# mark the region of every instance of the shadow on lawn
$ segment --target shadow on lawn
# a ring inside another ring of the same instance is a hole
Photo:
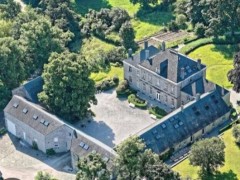
[[[88,13],[88,10],[91,9],[99,11],[102,8],[111,8],[111,6],[108,1],[109,0],[74,0],[74,3],[72,3],[72,7],[73,7],[75,11],[83,16],[87,13]]]
[[[238,45],[215,45],[213,49],[212,47],[211,50],[217,52],[221,53],[224,57],[225,58],[231,60],[235,59],[234,58],[235,51],[236,53],[239,50]]]
[[[141,21],[144,22],[154,25],[162,26],[166,26],[174,17],[173,18],[173,13],[170,11],[166,11],[156,8],[158,7],[153,8],[149,7],[148,9],[139,9],[139,10],[136,14],[136,18]]]
[[[231,170],[227,171],[229,172],[216,172],[215,174],[211,175],[201,175],[200,179],[205,180],[238,180],[237,175]]]

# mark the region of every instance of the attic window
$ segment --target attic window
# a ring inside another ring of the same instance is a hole
[[[162,137],[159,135],[157,135],[156,138],[158,140]]]
[[[218,104],[219,101],[217,99],[213,101],[215,102],[213,103]]]
[[[41,119],[40,123],[44,124],[45,120],[43,119]]]
[[[177,129],[179,126],[180,125],[176,124],[173,126]]]
[[[196,116],[199,116],[200,114],[199,110],[198,112],[197,110],[195,113]]]
[[[19,105],[16,101],[13,105],[14,108],[17,108]]]
[[[89,148],[89,147],[86,143],[83,148],[86,150],[90,149]]]
[[[34,121],[35,120],[39,119],[38,118],[38,117],[35,113],[33,116]]]
[[[181,122],[180,120],[179,125],[182,126],[183,124],[182,120]]]
[[[109,160],[109,158],[108,157],[104,157],[103,160],[104,162],[108,162]]]
[[[207,105],[205,105],[205,109],[208,110],[209,110],[209,106]]]
[[[25,107],[22,112],[25,114],[27,114],[28,111]]]
[[[45,120],[44,125],[48,127],[50,123],[47,121],[46,122]]]
[[[156,134],[157,134],[157,130],[155,130],[151,133]]]
[[[192,106],[192,110],[195,111],[198,109],[194,106],[193,108]]]
[[[166,128],[166,124],[162,123],[164,124],[161,125],[164,130]]]
[[[79,146],[83,148],[85,144],[84,142],[80,142]]]

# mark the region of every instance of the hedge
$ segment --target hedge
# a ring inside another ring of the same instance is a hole
[[[228,37],[224,36],[223,36],[216,38],[217,37],[212,37],[199,39],[188,44],[182,48],[181,47],[180,52],[184,54],[188,54],[195,50],[196,49],[202,46],[209,44],[235,44],[240,42],[240,36],[235,36],[235,38]]]
[[[147,101],[143,100],[139,98],[134,94],[132,94],[128,96],[128,102],[134,104],[135,106],[136,107],[142,109],[146,109],[147,107]]]
[[[159,119],[160,119],[167,115],[167,113],[162,109],[158,107],[150,107],[149,109],[149,113],[154,115]]]
[[[219,130],[219,134],[220,134],[231,128],[233,128],[231,127],[235,124],[240,124],[240,119],[236,119],[238,120],[235,120],[226,126]]]
[[[95,86],[98,92],[99,91],[106,91],[116,87],[117,86],[119,82],[119,78],[117,76],[115,77],[111,78],[113,79],[108,79],[103,81],[100,83],[96,84],[96,86]]]

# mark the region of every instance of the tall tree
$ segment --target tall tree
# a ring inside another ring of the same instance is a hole
[[[240,91],[240,51],[239,53],[235,55],[234,60],[234,68],[228,72],[228,80],[231,81],[229,82],[233,84],[233,90],[239,93]]]
[[[7,1],[3,4],[0,3],[0,12],[1,16],[5,19],[14,19],[21,11],[21,7],[19,3],[17,3],[13,0],[5,0]]]
[[[79,170],[76,177],[76,180],[109,180],[110,178],[110,171],[108,170],[106,162],[104,161],[100,155],[95,153],[92,153],[87,156],[88,157],[84,157],[79,161],[78,166]]]
[[[69,32],[65,33],[60,29],[57,26],[53,27],[50,22],[47,18],[39,15],[37,19],[24,23],[21,25],[19,30],[20,34],[19,39],[20,45],[24,48],[25,54],[25,60],[26,68],[28,73],[31,74],[36,70],[42,70],[44,64],[47,63],[49,57],[52,52],[62,52],[65,48],[66,44],[71,40],[72,34]],[[29,13],[32,14],[32,12]]]
[[[207,139],[199,141],[193,144],[193,145],[191,148],[189,160],[190,160],[190,164],[194,165],[195,166],[200,166],[201,170],[202,170],[203,174],[210,174],[215,171],[218,167],[223,165],[225,160],[225,155],[224,151],[225,147],[224,143],[221,139],[217,138],[210,138],[212,139]]]
[[[131,21],[128,21],[124,23],[120,29],[119,34],[122,40],[122,44],[125,48],[126,49],[132,48],[133,50],[136,49],[136,44],[134,40],[135,38],[135,33],[133,28],[130,22]]]
[[[43,78],[44,80],[43,92],[39,94],[39,98],[42,103],[51,111],[63,117],[68,120],[78,120],[84,117],[89,113],[91,113],[90,109],[90,103],[97,103],[95,96],[95,92],[94,81],[89,78],[91,72],[88,63],[85,58],[77,54],[65,51],[65,52],[59,54],[54,52],[49,59],[49,63],[44,66]]]

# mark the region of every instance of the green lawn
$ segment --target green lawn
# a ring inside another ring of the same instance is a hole
[[[96,82],[100,82],[104,80],[104,79],[108,79],[112,78],[116,75],[118,76],[120,81],[123,80],[124,77],[123,72],[123,68],[121,67],[117,67],[111,66],[110,70],[103,71],[98,73],[93,73],[91,74],[91,78]]]
[[[114,48],[114,47],[116,47],[111,44],[109,44],[97,38],[93,37],[92,37],[88,39],[84,39],[83,42],[81,49],[81,53],[85,55],[87,59],[91,58],[92,57],[94,58],[99,52],[101,50],[106,51],[106,52]]]
[[[210,180],[235,180],[240,179],[240,148],[235,144],[234,139],[232,135],[232,129],[230,129],[223,134],[223,139],[226,146],[225,153],[225,165],[219,169],[219,171],[216,175],[203,179]],[[190,177],[193,179],[197,179],[198,177],[198,172],[199,168],[194,167],[190,165],[189,166],[189,161],[187,158],[186,160],[182,162],[172,169],[180,173],[183,178]]]
[[[136,32],[136,40],[139,40],[145,37],[145,36],[149,36],[159,31],[164,28],[165,25],[172,19],[173,19],[173,16],[171,12],[163,12],[159,11],[145,14],[138,17],[135,16],[141,7],[138,5],[134,5],[129,2],[129,0],[72,0],[72,5],[77,12],[84,16],[88,11],[88,9],[101,10],[99,9],[104,8],[119,7],[124,9],[127,10],[131,17],[136,17],[132,19],[132,23],[134,28]]]
[[[207,79],[227,88],[231,88],[233,86],[228,82],[227,75],[228,71],[232,69],[233,67],[233,59],[234,54],[236,51],[236,46],[228,45],[216,45],[210,44],[212,45],[206,45],[197,49],[188,55],[192,58],[195,59],[201,59],[203,63],[207,65]]]

